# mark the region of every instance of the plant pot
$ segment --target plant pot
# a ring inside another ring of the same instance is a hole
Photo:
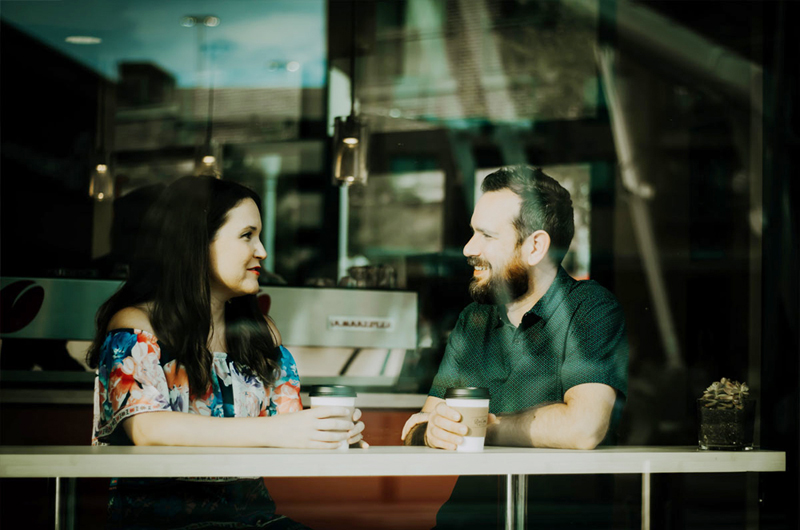
[[[698,440],[700,448],[704,450],[753,450],[753,443],[756,400],[745,400],[743,408],[707,408],[702,401],[698,400],[697,406],[699,426],[698,431]]]

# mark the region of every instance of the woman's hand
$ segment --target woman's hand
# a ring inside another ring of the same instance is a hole
[[[369,444],[363,440],[363,436],[362,433],[365,427],[364,423],[359,420],[362,414],[359,408],[355,408],[352,418],[354,423],[354,429],[347,434],[349,435],[348,444],[353,448],[368,448]]]
[[[291,413],[271,416],[268,429],[274,430],[278,442],[270,445],[280,447],[304,448],[313,449],[336,449],[344,443],[358,443],[362,438],[361,432],[365,429],[363,422],[355,422],[361,415],[357,408],[350,420],[349,408],[333,406],[322,406]]]

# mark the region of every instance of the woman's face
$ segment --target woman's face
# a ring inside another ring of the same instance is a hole
[[[210,283],[212,297],[225,301],[238,296],[257,293],[259,289],[258,278],[260,274],[260,261],[268,256],[259,238],[262,225],[258,208],[252,199],[244,199],[228,212],[224,224],[220,227],[210,245]]]

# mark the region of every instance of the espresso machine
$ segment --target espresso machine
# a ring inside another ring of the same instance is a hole
[[[317,384],[344,384],[373,387],[391,387],[398,379],[407,351],[417,349],[418,293],[408,291],[349,288],[262,286],[257,298],[262,311],[273,319],[281,334],[283,343],[295,357],[303,386]],[[120,281],[47,278],[20,278],[0,277],[0,296],[3,308],[0,335],[4,339],[46,339],[66,342],[66,349],[75,362],[82,363],[95,331],[95,314],[100,305],[120,287]],[[80,378],[78,374],[69,374],[68,379]]]

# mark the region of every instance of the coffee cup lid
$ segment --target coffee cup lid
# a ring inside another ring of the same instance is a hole
[[[357,397],[357,393],[353,387],[344,385],[318,385],[312,387],[309,392],[309,397]]]
[[[450,398],[467,399],[490,399],[490,395],[487,388],[469,387],[462,387],[460,388],[450,388],[446,390],[445,397],[446,399]]]

